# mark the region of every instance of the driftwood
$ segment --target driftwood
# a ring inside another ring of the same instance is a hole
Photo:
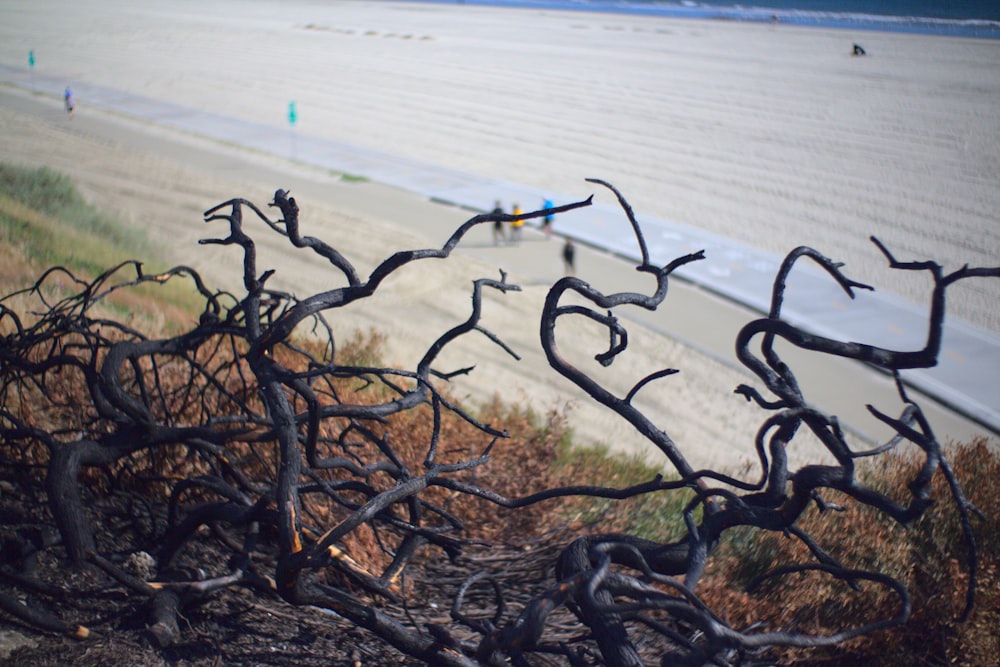
[[[638,628],[659,638],[661,664],[738,664],[768,646],[822,647],[908,621],[912,605],[905,587],[884,573],[844,568],[796,523],[809,504],[830,508],[823,493],[834,490],[906,524],[919,517],[930,504],[930,481],[945,475],[968,543],[970,575],[966,611],[974,604],[976,558],[968,503],[929,424],[898,378],[902,369],[934,366],[939,352],[947,287],[961,279],[1000,276],[1000,268],[967,268],[947,274],[934,262],[900,262],[874,238],[893,269],[928,272],[934,281],[926,346],[916,351],[890,350],[815,336],[781,319],[785,282],[798,261],[814,261],[849,294],[869,287],[848,279],[839,265],[809,247],[792,250],[775,278],[770,313],[745,325],[736,342],[739,359],[762,382],[762,390],[743,384],[736,391],[768,413],[753,440],[761,468],[755,480],[743,480],[712,470],[695,470],[665,430],[631,403],[637,392],[675,372],[655,369],[620,397],[561,356],[556,333],[561,318],[586,318],[608,329],[609,346],[594,359],[607,366],[628,349],[628,331],[613,310],[626,305],[657,309],[676,268],[704,258],[700,251],[660,266],[651,264],[642,231],[625,199],[609,184],[593,181],[614,191],[634,233],[642,259],[636,268],[656,279],[652,294],[606,293],[573,276],[552,285],[539,323],[541,343],[551,367],[629,423],[656,445],[677,475],[623,489],[586,486],[555,488],[521,498],[503,497],[462,474],[489,463],[492,443],[475,456],[439,452],[441,415],[455,414],[495,442],[507,432],[477,419],[438,389],[438,382],[470,369],[443,371],[435,365],[445,346],[472,331],[507,349],[503,342],[479,323],[483,292],[519,290],[504,276],[474,282],[470,318],[438,337],[412,371],[342,362],[328,320],[338,309],[374,294],[386,278],[410,263],[448,256],[474,226],[515,219],[500,212],[475,216],[462,225],[441,248],[396,252],[364,277],[334,247],[300,232],[297,202],[279,189],[271,203],[282,215],[277,221],[243,198],[230,200],[207,211],[204,220],[223,231],[205,243],[235,246],[243,254],[243,295],[212,292],[188,266],[147,276],[138,262],[126,262],[87,282],[56,266],[29,289],[0,301],[0,452],[8,463],[32,458],[44,465],[46,499],[52,525],[5,536],[0,611],[32,627],[84,638],[89,629],[22,602],[12,591],[26,591],[58,601],[62,589],[35,576],[33,563],[39,552],[60,548],[71,562],[113,580],[130,594],[149,601],[151,632],[162,647],[178,641],[180,611],[233,587],[333,611],[412,657],[433,665],[646,664],[634,638]],[[898,596],[896,615],[823,636],[731,626],[699,598],[699,580],[725,532],[744,525],[792,535],[808,546],[816,560],[769,572],[768,579],[814,570],[853,587],[868,581]],[[529,554],[508,554],[502,569],[481,554],[458,518],[429,494],[432,489],[475,496],[513,510],[564,495],[620,498],[685,490],[695,495],[685,510],[686,536],[665,544],[626,535],[583,535]],[[806,350],[864,361],[894,375],[905,409],[896,416],[870,410],[898,434],[879,448],[860,452],[851,450],[835,418],[807,403],[793,373],[774,348],[778,338]],[[206,304],[197,327],[167,338],[151,339],[120,321],[95,315],[96,307],[118,290],[189,279]],[[343,285],[302,299],[267,289],[271,271],[259,269],[249,224],[257,222],[327,261]],[[135,566],[139,545],[106,545],[95,539],[94,485],[127,493],[153,552],[149,572]],[[854,474],[857,460],[886,453],[905,442],[919,447],[924,459],[903,503],[866,486]],[[457,564],[429,583],[451,596],[450,616],[421,616],[406,596],[407,570],[428,549],[444,553]],[[385,425],[389,417],[429,404],[435,425],[418,468],[402,460]],[[143,494],[125,489],[118,476],[139,456],[169,458],[169,470]],[[837,463],[789,469],[786,449],[803,430],[818,438]],[[343,540],[360,529],[369,531],[385,558],[376,572],[343,550]],[[207,530],[227,549],[228,561],[192,569],[184,556]],[[510,578],[527,566],[552,570],[551,586],[517,598]],[[378,400],[363,404],[342,402],[337,387],[346,380],[377,386]],[[71,295],[49,302],[45,289],[58,279],[76,287]],[[517,216],[527,218],[567,212],[590,204],[588,200]],[[14,311],[13,298],[35,297],[41,307],[30,315]],[[86,393],[87,405],[78,411],[66,396],[70,386]]]

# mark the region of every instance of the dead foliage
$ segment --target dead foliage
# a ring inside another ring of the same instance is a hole
[[[987,630],[996,617],[996,457],[985,443],[946,450],[902,382],[900,371],[935,365],[940,348],[946,287],[962,279],[1000,277],[1000,269],[964,267],[948,274],[934,262],[901,262],[875,240],[894,269],[929,272],[933,283],[927,343],[921,350],[893,350],[824,338],[784,321],[781,310],[786,281],[799,261],[814,262],[847,293],[870,288],[847,278],[840,265],[805,246],[791,251],[776,275],[770,312],[743,327],[736,342],[739,359],[759,380],[736,390],[765,414],[754,440],[760,469],[741,476],[690,467],[682,445],[630,403],[638,390],[675,372],[656,368],[620,396],[561,355],[557,323],[579,317],[608,330],[608,347],[593,358],[606,367],[628,348],[628,333],[615,308],[660,306],[673,270],[704,258],[696,252],[661,266],[651,264],[641,229],[624,197],[616,192],[643,257],[636,268],[656,279],[652,294],[604,293],[576,277],[564,277],[549,290],[538,330],[550,367],[648,437],[676,474],[624,479],[607,459],[565,458],[566,424],[558,413],[541,416],[497,402],[475,411],[457,404],[447,392],[447,379],[472,370],[438,368],[440,352],[473,330],[507,349],[479,320],[484,293],[517,291],[505,276],[474,281],[470,318],[440,335],[413,370],[382,366],[376,335],[339,342],[325,319],[375,292],[389,275],[415,261],[446,258],[471,227],[513,217],[498,213],[472,217],[441,248],[396,252],[366,276],[324,241],[300,234],[297,203],[280,189],[272,203],[283,216],[273,221],[246,199],[229,200],[205,213],[223,232],[202,242],[231,246],[243,255],[245,295],[214,292],[187,266],[148,276],[138,262],[126,262],[87,281],[58,266],[48,271],[28,290],[0,301],[0,460],[5,480],[0,609],[20,624],[78,640],[120,632],[154,641],[164,659],[211,660],[186,646],[191,636],[210,637],[220,609],[236,610],[224,632],[234,660],[266,664],[246,636],[271,631],[279,664],[336,636],[358,639],[336,655],[350,663],[384,664],[387,653],[433,665],[768,664],[774,661],[945,660],[996,653]],[[865,361],[893,374],[904,407],[899,415],[871,411],[897,434],[869,452],[852,450],[835,418],[808,404],[774,343],[779,339],[805,350]],[[178,333],[155,337],[97,308],[114,295],[178,280],[189,280],[205,306],[195,323]],[[269,290],[244,214],[302,250],[324,257],[341,283],[325,292],[301,298]],[[801,432],[820,441],[836,463],[791,469],[784,451]],[[589,200],[550,210],[567,213]],[[262,612],[274,620],[254,627]]]

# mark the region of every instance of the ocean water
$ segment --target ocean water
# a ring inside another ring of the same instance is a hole
[[[755,0],[745,3],[720,0],[415,0],[456,4],[522,7],[589,11],[685,18],[712,19],[752,22],[775,22],[793,25],[858,30],[884,31],[993,39],[1000,39],[1000,0],[789,0]]]

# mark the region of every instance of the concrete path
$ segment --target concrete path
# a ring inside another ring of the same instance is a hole
[[[546,197],[560,204],[576,199],[515,183],[487,179],[345,143],[293,134],[293,130],[228,118],[100,86],[74,82],[74,90],[84,109],[98,109],[221,142],[251,148],[280,158],[365,178],[469,211],[488,211],[498,199],[508,211],[514,201],[527,210],[539,208]],[[690,285],[685,298],[695,299],[685,317],[677,317],[679,304],[672,301],[669,314],[638,314],[635,318],[732,364],[734,334],[751,316],[731,304],[737,304],[759,314],[768,308],[773,278],[782,258],[679,223],[639,215],[653,263],[663,264],[692,250],[704,249],[709,260],[686,266],[676,274]],[[827,276],[804,262],[795,270],[783,313],[789,322],[820,335],[843,341],[858,341],[899,350],[921,349],[926,338],[927,310],[886,293],[860,292],[853,302]],[[948,318],[938,367],[904,372],[904,382],[995,434],[1000,432],[1000,336]],[[558,231],[601,253],[590,253],[586,260],[589,271],[616,258],[634,261],[639,255],[638,246],[618,205],[598,203],[557,222]],[[515,254],[510,247],[495,248],[486,240],[465,250],[490,261],[502,261],[506,269],[542,279],[561,268],[560,245],[531,230]],[[62,81],[37,74],[30,80],[26,70],[0,66],[0,84],[61,99]],[[815,369],[818,383],[844,387],[860,381],[858,368],[847,371],[849,378],[825,365]],[[841,398],[824,407],[848,423],[862,421],[863,408],[853,405],[836,406]],[[974,427],[945,429],[954,437],[965,437],[983,429]],[[865,380],[883,386],[880,392],[895,393],[885,377]],[[621,286],[602,285],[602,290],[630,289],[628,280]],[[608,265],[607,276],[623,273],[619,261],[616,270]],[[724,304],[710,295],[718,295],[733,303]]]

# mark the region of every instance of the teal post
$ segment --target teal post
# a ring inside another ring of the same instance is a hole
[[[291,154],[292,161],[296,159],[296,142],[294,129],[298,119],[296,101],[290,101],[288,105],[288,119],[290,130]]]

